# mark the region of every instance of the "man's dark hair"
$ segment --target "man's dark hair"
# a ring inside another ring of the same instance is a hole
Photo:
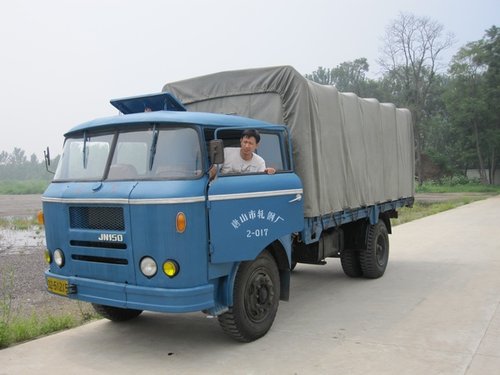
[[[253,137],[255,138],[257,144],[258,143],[260,142],[260,135],[258,131],[254,129],[247,129],[242,132],[241,138],[248,137],[248,138]]]

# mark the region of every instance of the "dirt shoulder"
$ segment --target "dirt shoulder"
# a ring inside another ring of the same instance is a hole
[[[42,208],[41,195],[37,194],[31,195],[0,195],[0,217],[5,216],[24,216],[35,215]]]
[[[46,291],[45,277],[44,274],[47,266],[43,258],[43,248],[37,248],[13,254],[0,254],[0,304],[3,301],[10,303],[10,318],[23,317],[29,318],[33,316],[40,318],[70,314],[77,319],[81,318],[81,314],[87,313],[92,311],[90,304],[79,302],[65,298],[52,295]]]
[[[36,316],[42,318],[46,316],[56,316],[73,313],[75,318],[92,311],[90,304],[83,303],[49,294],[46,290],[44,271],[48,268],[43,256],[45,248],[44,233],[37,234],[40,238],[33,240],[34,233],[27,231],[18,231],[14,234],[10,231],[2,231],[0,235],[0,305],[2,309],[1,313],[7,308],[5,304],[9,304],[10,318]],[[41,195],[0,195],[0,217],[34,216],[42,208]],[[20,240],[19,237],[25,238]]]

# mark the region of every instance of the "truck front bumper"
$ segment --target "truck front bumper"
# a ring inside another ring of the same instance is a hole
[[[210,284],[189,288],[175,289],[157,288],[137,286],[121,283],[110,282],[76,277],[66,277],[46,271],[45,274],[49,291],[58,295],[62,295],[69,298],[104,305],[122,308],[163,312],[177,313],[198,311],[211,309],[216,305],[214,298],[214,286]],[[58,282],[67,288],[61,287],[55,292],[50,285]]]

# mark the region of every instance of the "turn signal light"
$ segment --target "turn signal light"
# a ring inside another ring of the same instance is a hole
[[[37,214],[37,218],[38,222],[40,225],[44,225],[44,216],[43,211],[39,211]]]
[[[187,223],[185,214],[182,212],[178,212],[176,218],[176,229],[178,233],[182,233],[185,231]]]
[[[44,258],[47,264],[50,264],[52,260],[51,255],[49,251],[50,250],[45,250],[44,253]]]

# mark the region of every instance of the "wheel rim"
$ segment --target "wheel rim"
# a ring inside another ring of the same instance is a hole
[[[263,321],[269,314],[271,312],[274,301],[274,285],[271,278],[269,276],[264,270],[257,270],[249,280],[245,293],[245,310],[250,320],[256,323]]]
[[[376,255],[377,263],[381,266],[385,265],[386,251],[386,242],[384,236],[380,235],[379,235],[377,239],[376,246]]]

